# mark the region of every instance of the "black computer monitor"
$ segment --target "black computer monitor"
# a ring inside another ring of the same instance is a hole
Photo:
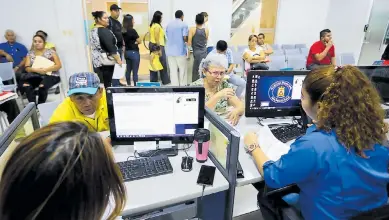
[[[376,88],[378,91],[383,101],[383,102],[388,103],[389,101],[389,66],[357,66],[370,80]]]
[[[246,117],[260,117],[267,118],[287,116],[301,116],[301,91],[303,80],[310,71],[249,71],[247,78],[245,108],[245,113]]]
[[[118,88],[107,88],[107,99],[111,139],[113,145],[124,144],[130,144],[140,141],[171,141],[174,143],[189,143],[193,142],[195,129],[204,127],[204,102],[205,90],[201,87],[122,87]]]

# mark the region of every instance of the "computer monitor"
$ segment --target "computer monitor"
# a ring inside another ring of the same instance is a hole
[[[245,108],[245,113],[246,117],[260,117],[267,118],[287,116],[301,116],[301,92],[303,81],[309,71],[249,71],[247,78]]]
[[[172,141],[172,143],[189,143],[193,142],[195,129],[204,127],[204,102],[205,90],[201,87],[122,87],[118,88],[108,88],[107,93],[108,109],[111,139],[113,145],[124,144],[130,144],[140,141]]]
[[[380,95],[383,101],[383,102],[388,103],[389,101],[389,66],[357,66],[370,80],[376,88]]]

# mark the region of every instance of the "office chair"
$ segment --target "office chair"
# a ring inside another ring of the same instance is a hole
[[[286,59],[284,55],[278,56],[280,55],[274,55],[270,57],[270,61],[269,64],[268,62],[269,70],[273,70],[278,71],[281,69],[287,68],[287,64]]]
[[[271,189],[265,185],[265,190],[263,196],[258,192],[258,201],[263,197],[270,201],[274,201],[287,195],[291,193],[299,193],[300,191],[297,185],[293,184],[282,188],[276,189]],[[361,213],[351,218],[351,220],[380,220],[389,219],[389,204],[367,211]],[[276,208],[279,213],[279,218],[285,220],[303,220],[303,218],[300,214],[299,211],[289,206],[281,206]],[[389,183],[387,186],[387,193],[389,196]],[[266,211],[266,207],[265,209],[261,209],[261,211]]]
[[[293,68],[293,70],[305,70],[306,68],[306,57],[304,55],[298,54],[293,55],[287,56],[287,67],[289,68]]]
[[[49,102],[40,104],[36,107],[38,107],[41,119],[41,121],[40,122],[42,127],[48,125],[51,117],[53,113],[58,106],[61,102],[59,101],[55,101],[53,102]]]

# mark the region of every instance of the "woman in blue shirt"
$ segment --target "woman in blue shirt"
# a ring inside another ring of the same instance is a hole
[[[361,212],[370,210],[386,204],[388,199],[386,186],[389,181],[388,165],[389,161],[389,152],[386,135],[388,128],[384,121],[384,112],[381,107],[379,94],[365,75],[357,67],[347,66],[341,68],[333,69],[333,67],[319,68],[310,72],[304,80],[302,91],[302,106],[307,115],[317,123],[310,127],[305,135],[298,139],[292,144],[289,152],[277,161],[271,161],[264,153],[258,144],[258,138],[255,133],[250,133],[245,136],[245,143],[267,185],[273,188],[278,188],[297,183],[300,189],[299,200],[302,216],[306,219],[347,219]]]

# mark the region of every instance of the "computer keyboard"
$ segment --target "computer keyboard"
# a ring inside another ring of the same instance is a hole
[[[169,160],[167,156],[163,155],[158,155],[160,156],[156,156],[125,161],[117,163],[123,176],[124,181],[130,181],[162,175],[172,173],[173,169]]]
[[[295,124],[288,124],[290,125],[285,125],[281,126],[271,129],[271,131],[276,138],[282,142],[285,143],[292,140],[297,138],[305,134],[306,130],[301,125]]]

